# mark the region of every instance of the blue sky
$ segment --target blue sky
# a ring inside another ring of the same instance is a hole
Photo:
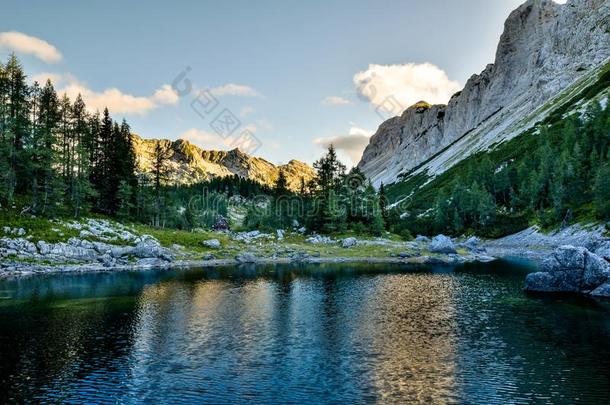
[[[8,1],[3,2],[0,18],[0,55],[4,60],[12,49],[19,55],[29,75],[34,78],[52,77],[57,88],[68,93],[83,92],[87,103],[95,107],[108,104],[115,119],[126,118],[136,133],[148,138],[186,138],[205,148],[212,149],[239,145],[238,134],[246,129],[261,142],[255,153],[278,164],[296,158],[310,163],[321,155],[324,145],[333,140],[337,144],[343,159],[349,164],[356,162],[368,137],[389,113],[384,103],[390,96],[395,102],[390,109],[395,109],[423,98],[442,103],[473,74],[479,72],[494,59],[495,49],[506,17],[522,0],[329,1],[199,1],[195,2],[119,1],[90,2],[74,1]],[[225,139],[217,134],[210,124],[216,113],[227,108],[241,123],[234,133]],[[219,106],[208,116],[202,117],[191,108],[191,102],[202,89],[210,89]],[[194,91],[180,98],[169,85],[187,66],[191,68],[187,78],[194,84]],[[374,95],[367,90],[374,85]]]

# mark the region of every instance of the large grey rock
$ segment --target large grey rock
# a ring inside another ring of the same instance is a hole
[[[343,239],[342,243],[342,247],[345,248],[350,248],[356,246],[358,242],[356,238],[350,237],[348,238]]]
[[[530,274],[526,278],[525,289],[532,291],[557,292],[580,292],[587,293],[597,288],[608,281],[610,274],[610,264],[604,259],[592,253],[585,248],[570,246],[560,246],[554,251],[552,255],[544,260],[542,266],[542,272]]]
[[[610,13],[610,2],[606,0],[573,0],[561,5],[551,0],[528,0],[508,16],[496,53],[495,62],[487,66],[481,73],[470,78],[461,92],[455,94],[446,105],[435,105],[427,108],[403,106],[404,111],[392,111],[396,116],[382,123],[365,150],[358,166],[375,185],[396,181],[399,175],[418,166],[417,173],[437,174],[464,158],[502,140],[512,138],[541,119],[537,115],[528,120],[529,115],[576,80],[590,74],[591,68],[603,64],[610,55],[610,31],[607,17]],[[371,94],[365,79],[360,84],[364,95]],[[377,103],[384,102],[379,97]]]
[[[457,252],[454,244],[451,238],[441,234],[434,237],[431,242],[429,246],[429,250],[434,253],[452,254]]]
[[[584,269],[585,263],[585,254],[587,251],[587,249],[580,247],[576,247],[568,245],[558,247],[553,254],[556,260],[562,268],[571,269]]]
[[[173,261],[174,257],[169,250],[163,248],[157,240],[149,237],[142,240],[134,247],[133,251],[133,255],[139,258],[158,258],[162,259],[166,261]]]
[[[217,249],[221,247],[221,245],[220,241],[216,239],[211,239],[213,240],[207,240],[202,242],[204,246],[210,248]]]
[[[587,251],[585,254],[585,265],[582,277],[582,288],[586,290],[589,289],[593,289],[606,282],[610,275],[610,264],[604,259]]]

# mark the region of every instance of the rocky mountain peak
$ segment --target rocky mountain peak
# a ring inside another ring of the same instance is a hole
[[[134,134],[133,139],[139,170],[143,173],[151,172],[154,151],[157,144],[161,144],[170,149],[171,156],[169,161],[170,179],[171,184],[191,184],[217,177],[223,177],[236,175],[253,180],[266,185],[273,185],[277,179],[280,169],[285,171],[289,187],[294,190],[299,190],[301,183],[301,177],[307,182],[316,176],[313,168],[305,163],[293,159],[287,165],[275,165],[262,158],[250,156],[237,148],[227,151],[204,150],[186,140],[180,139],[173,141],[161,139],[146,139]]]
[[[446,106],[436,105],[425,108],[408,108],[401,116],[392,118],[381,124],[365,150],[358,167],[377,185],[396,181],[399,175],[417,167],[431,174],[440,173],[467,156],[492,144],[515,136],[524,129],[516,124],[591,70],[606,62],[610,56],[610,0],[572,0],[562,6],[551,0],[528,0],[511,13],[506,21],[493,64],[489,64],[480,74],[473,75],[467,82],[463,90],[455,94]],[[449,147],[457,142],[465,144],[458,152]],[[435,162],[428,162],[434,156]],[[437,156],[442,151],[442,157]]]

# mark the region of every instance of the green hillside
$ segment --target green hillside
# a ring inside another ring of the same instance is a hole
[[[392,211],[397,230],[407,229],[412,233],[433,233],[442,232],[457,234],[472,232],[495,237],[518,231],[534,223],[547,227],[557,226],[564,222],[583,220],[606,220],[610,218],[610,159],[608,155],[610,142],[610,109],[606,108],[610,84],[610,62],[601,69],[594,79],[559,102],[555,100],[544,108],[554,108],[545,119],[513,139],[497,145],[491,150],[475,154],[461,161],[435,178],[414,171],[405,175],[403,181],[389,185],[386,190],[389,201],[394,204]]]

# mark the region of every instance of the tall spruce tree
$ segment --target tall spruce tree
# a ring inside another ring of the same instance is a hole
[[[16,192],[26,192],[28,188],[29,178],[28,174],[29,168],[29,159],[27,146],[28,142],[30,126],[29,119],[29,88],[26,82],[26,76],[23,71],[22,67],[14,53],[9,58],[5,68],[6,73],[7,99],[8,104],[7,125],[6,137],[8,150],[9,172],[6,176],[7,191],[9,196]]]
[[[155,203],[153,225],[157,227],[161,227],[163,223],[162,219],[165,208],[163,202],[162,186],[163,186],[167,179],[168,168],[167,164],[172,155],[172,150],[168,145],[158,141],[154,148],[152,167],[152,174],[154,186],[155,199]]]
[[[56,136],[59,122],[58,97],[50,80],[48,80],[40,92],[37,103],[38,106],[36,110],[34,139],[32,147],[33,151],[32,155],[34,170],[32,178],[32,205],[34,213],[49,216],[56,215],[57,205],[61,200],[62,188],[61,180],[56,175],[55,167],[59,162],[57,150],[57,140]]]

